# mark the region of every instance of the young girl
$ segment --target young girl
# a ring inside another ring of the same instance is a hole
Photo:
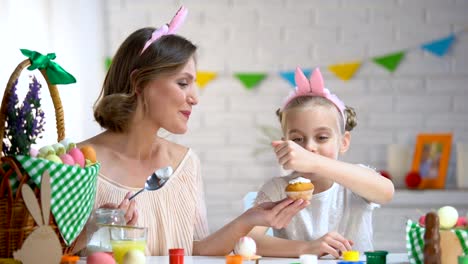
[[[339,98],[324,87],[320,71],[316,68],[309,81],[298,67],[295,74],[297,88],[286,100],[282,108],[277,111],[284,135],[283,140],[271,142],[280,165],[285,169],[295,171],[291,175],[272,179],[259,190],[256,202],[277,201],[286,197],[285,189],[290,181],[300,176],[302,181],[310,180],[315,187],[310,205],[295,216],[286,228],[273,230],[275,237],[265,235],[266,227],[256,227],[250,234],[257,242],[259,256],[296,257],[301,254],[315,254],[319,256],[330,254],[335,257],[339,257],[343,251],[350,250],[367,251],[372,249],[372,212],[375,207],[391,200],[394,192],[394,187],[391,181],[382,176],[374,170],[364,166],[339,161],[337,156],[347,151],[350,145],[350,131],[357,125],[354,109],[345,106]]]
[[[288,199],[273,203],[263,203],[247,211],[219,230],[210,235],[208,231],[202,178],[199,159],[194,151],[186,147],[157,136],[157,132],[161,129],[177,134],[184,134],[193,109],[199,103],[195,85],[196,73],[195,46],[189,40],[174,34],[187,12],[183,7],[170,23],[159,28],[142,28],[131,34],[122,44],[115,55],[105,79],[100,97],[95,105],[94,118],[105,131],[81,143],[93,146],[101,164],[101,168],[97,183],[96,207],[108,207],[124,209],[127,224],[148,227],[147,250],[150,255],[167,255],[170,248],[183,248],[186,255],[224,255],[230,252],[239,238],[248,234],[254,226],[271,226],[282,228],[288,224],[293,215],[308,205],[308,201],[295,201]],[[157,169],[168,165],[174,168],[174,173],[160,190],[143,192],[130,201],[129,195],[143,187],[148,176]],[[80,249],[85,246],[82,237],[76,248]]]

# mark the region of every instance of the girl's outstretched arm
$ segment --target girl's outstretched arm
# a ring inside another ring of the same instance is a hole
[[[302,173],[312,173],[331,180],[340,184],[367,200],[367,201],[382,204],[389,202],[393,198],[394,190],[393,183],[388,179],[382,176],[373,169],[360,165],[353,164],[329,158],[307,150],[289,139],[288,141],[276,141],[272,142],[276,154],[280,165],[285,169],[292,170]]]
[[[313,170],[320,175],[326,175],[326,177],[336,182],[349,189],[358,195],[366,199],[367,201],[382,204],[388,203],[392,200],[394,193],[394,186],[392,182],[378,173],[377,171],[368,167],[361,165],[353,164],[317,155],[318,159],[314,166],[317,167]]]
[[[193,248],[193,255],[218,256],[228,255],[234,248],[236,243],[241,237],[245,236],[256,226],[270,226],[276,228],[284,228],[289,223],[293,216],[310,204],[309,201],[285,199],[277,202],[266,202],[258,205],[251,208],[235,219],[214,233],[202,240],[198,241],[194,241]]]

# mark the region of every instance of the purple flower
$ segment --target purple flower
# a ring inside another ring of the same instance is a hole
[[[17,88],[17,80],[14,84],[11,90],[11,94],[7,103],[7,110],[5,134],[3,149],[4,155],[28,155],[31,144],[35,144],[37,139],[42,137],[42,133],[44,130],[45,119],[44,118],[44,113],[40,107],[40,99],[39,95],[41,86],[35,77],[32,77],[32,81],[29,86],[29,90],[24,99],[22,104],[20,106],[16,92]]]

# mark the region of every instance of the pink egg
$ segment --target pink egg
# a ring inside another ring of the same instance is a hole
[[[103,252],[96,252],[87,257],[87,261],[85,262],[88,264],[115,264],[115,260],[114,259],[109,253]]]
[[[59,156],[61,157],[60,158],[64,164],[71,165],[75,165],[75,161],[71,155],[67,154],[63,154]]]
[[[468,220],[467,222],[467,217],[459,217],[456,224],[456,227],[462,227],[467,226]]]
[[[424,215],[420,217],[418,223],[419,221],[420,226],[425,226],[425,217],[427,216]]]
[[[77,148],[71,148],[73,149],[69,150],[68,154],[72,157],[75,162],[76,165],[77,163],[80,167],[84,168],[85,164],[85,159],[83,153]]]
[[[36,156],[40,153],[39,152],[37,149],[33,148],[31,148],[29,152],[30,156],[33,157],[38,157]]]

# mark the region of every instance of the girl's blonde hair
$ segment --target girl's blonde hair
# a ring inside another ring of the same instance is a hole
[[[141,90],[150,82],[162,74],[170,74],[175,73],[183,67],[194,55],[196,51],[196,46],[186,39],[177,35],[164,35],[154,42],[140,55],[142,49],[146,42],[150,39],[155,28],[148,27],[140,29],[131,34],[121,45],[114,57],[105,79],[100,96],[94,105],[94,119],[104,128],[114,132],[123,132],[127,131],[132,117],[134,116],[138,101],[136,97],[142,95]],[[144,109],[146,100],[142,98]]]
[[[323,97],[317,96],[302,96],[292,99],[283,110],[277,109],[276,113],[283,129],[285,127],[286,123],[284,115],[288,110],[295,109],[302,109],[307,107],[316,106],[323,106],[333,108],[337,113],[339,120],[341,134],[342,133],[353,130],[352,129],[357,126],[357,119],[355,109],[346,105],[345,112],[346,122],[342,120],[343,118],[339,111],[333,103],[327,99]]]

